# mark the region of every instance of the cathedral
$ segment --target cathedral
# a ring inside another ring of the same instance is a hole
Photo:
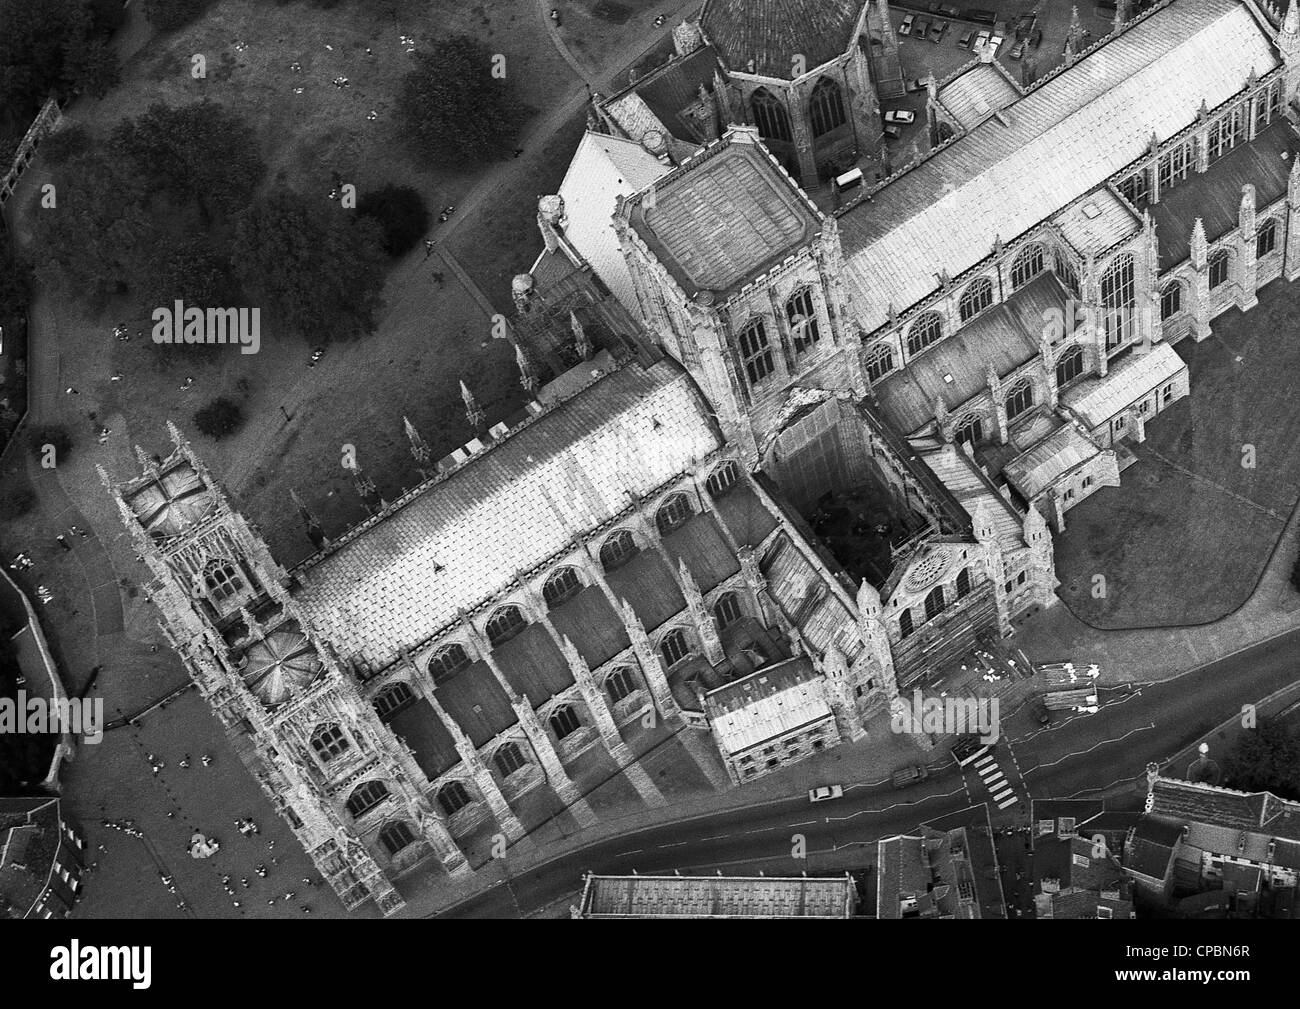
[[[139,473],[126,480],[101,475],[154,578],[148,590],[164,631],[241,756],[346,906],[402,907],[394,880],[420,865],[468,874],[467,839],[488,835],[514,845],[557,810],[583,826],[595,821],[586,795],[617,774],[647,807],[666,802],[641,760],[668,733],[718,788],[738,785],[863,734],[914,688],[932,688],[974,646],[1013,634],[1015,621],[1057,601],[1052,539],[1076,502],[1119,481],[1150,421],[1191,390],[1176,341],[1205,339],[1217,313],[1252,307],[1260,285],[1300,274],[1300,172],[1294,164],[1300,9],[1280,15],[1249,0],[1165,0],[1084,49],[1072,40],[1062,66],[1025,88],[986,54],[927,89],[930,150],[894,172],[882,150],[879,98],[901,93],[897,48],[885,0],[707,0],[698,17],[673,29],[673,58],[616,95],[594,96],[587,129],[560,189],[537,203],[542,249],[530,272],[515,278],[511,332],[528,407],[438,462],[409,423],[410,448],[426,479],[332,539],[297,500],[316,552],[284,567],[174,426],[167,458],[139,455]],[[816,202],[837,170],[871,167],[879,180],[830,212]]]

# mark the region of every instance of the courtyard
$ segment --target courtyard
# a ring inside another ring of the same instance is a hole
[[[1212,322],[1212,336],[1198,345],[1186,338],[1175,347],[1190,367],[1191,393],[1149,424],[1146,443],[1131,447],[1139,462],[1124,471],[1120,488],[1104,488],[1067,513],[1065,533],[1056,536],[1059,595],[1081,620],[1104,629],[1186,625],[1210,622],[1233,612],[1250,597],[1300,495],[1300,400],[1295,395],[1296,376],[1300,374],[1300,346],[1293,323],[1300,306],[1300,287],[1278,280],[1260,292],[1258,306],[1245,314],[1234,309]]]

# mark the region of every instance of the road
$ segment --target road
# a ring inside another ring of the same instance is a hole
[[[919,787],[899,794],[886,785],[847,785],[843,800],[811,807],[804,794],[745,809],[660,825],[595,843],[513,876],[507,858],[489,889],[440,913],[446,917],[500,918],[527,915],[562,900],[577,890],[583,873],[741,872],[794,875],[830,866],[828,857],[838,852],[837,868],[843,866],[846,847],[865,845],[970,805],[960,774],[951,766]],[[1300,679],[1300,633],[1298,629],[1168,681],[1109,692],[1109,703],[1095,715],[1076,717],[1057,726],[1014,734],[1014,718],[1009,745],[1033,797],[1095,797],[1104,792],[1117,805],[1137,806],[1147,762],[1162,763],[1250,703]],[[790,856],[795,834],[804,836],[808,858],[801,861]],[[1003,742],[997,752],[1005,755],[1009,743]]]

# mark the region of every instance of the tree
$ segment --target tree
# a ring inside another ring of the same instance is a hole
[[[16,326],[18,321],[25,316],[29,295],[29,269],[26,263],[12,250],[7,242],[0,241],[0,326],[9,329]]]
[[[206,307],[228,306],[238,302],[238,286],[229,257],[217,248],[205,237],[182,234],[161,240],[149,251],[144,270],[138,285],[138,303],[151,315],[154,308],[171,305],[177,298],[189,306]]]
[[[242,410],[238,403],[226,397],[218,397],[196,412],[193,419],[196,427],[200,432],[218,440],[232,434],[244,421]]]
[[[379,311],[385,270],[381,229],[372,219],[353,215],[329,201],[317,201],[280,188],[257,201],[238,221],[234,245],[240,250],[235,262],[236,275],[248,297],[262,308],[264,322],[268,317],[273,324],[319,343],[349,338],[372,331]]]
[[[53,756],[58,735],[50,733],[0,732],[0,795],[35,794],[37,785],[44,779]],[[0,628],[0,696],[13,703],[17,701],[21,671],[11,639],[16,627]]]
[[[1255,729],[1248,729],[1241,734],[1224,761],[1224,782],[1226,786],[1245,791],[1269,791],[1283,798],[1300,799],[1300,740],[1281,722],[1273,720],[1261,720]]]
[[[143,10],[146,17],[153,26],[163,31],[172,31],[185,26],[197,20],[206,10],[209,0],[144,0]]]
[[[137,277],[149,250],[157,243],[158,227],[146,212],[147,193],[141,180],[124,164],[96,152],[73,157],[55,173],[57,206],[33,215],[35,271],[42,279],[89,299],[108,297],[126,290],[132,278]]]
[[[384,231],[383,247],[388,256],[398,257],[409,251],[428,230],[430,221],[427,208],[421,195],[412,187],[388,185],[381,189],[365,193],[358,202],[357,209],[359,214],[374,218]]]
[[[22,122],[31,120],[51,90],[65,96],[85,90],[100,96],[116,84],[119,74],[116,58],[104,44],[106,36],[96,34],[105,30],[107,22],[95,16],[83,0],[0,0],[0,109]]]
[[[120,123],[113,135],[113,146],[133,162],[151,190],[165,194],[181,205],[196,205],[206,224],[245,209],[265,171],[253,130],[242,117],[207,99],[187,106],[173,107],[158,101],[143,114]]]
[[[83,125],[66,126],[56,130],[41,141],[39,151],[46,164],[53,166],[61,165],[73,157],[86,153],[91,149],[91,137]]]
[[[432,162],[467,169],[501,155],[513,145],[513,139],[524,117],[506,77],[493,77],[494,55],[479,41],[467,35],[456,35],[440,40],[431,50],[414,53],[415,67],[404,77],[396,106],[411,148],[416,154]]]
[[[28,487],[13,486],[6,489],[0,493],[0,519],[11,521],[19,518],[29,513],[35,507],[36,499],[34,492]]]

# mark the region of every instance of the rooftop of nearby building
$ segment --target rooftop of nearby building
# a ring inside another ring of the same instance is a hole
[[[1084,465],[1100,455],[1102,450],[1074,423],[1065,423],[1035,446],[1011,460],[1002,470],[1002,475],[1027,501],[1031,501],[1073,470]]]
[[[712,690],[705,697],[706,710],[715,733],[725,753],[735,755],[801,728],[833,716],[821,679],[805,655],[778,664],[762,668],[745,677]]]
[[[974,516],[977,510],[983,508],[985,514],[991,522],[999,544],[1004,551],[1014,550],[1023,546],[1023,518],[980,472],[976,465],[962,450],[950,443],[939,449],[923,453],[923,460],[957,499],[966,512]]]
[[[587,876],[576,917],[587,918],[850,918],[856,896],[854,881],[847,874],[842,877],[818,878],[814,877],[632,876]]]
[[[1106,188],[1102,187],[1085,194],[1069,204],[1052,218],[1052,222],[1075,251],[1082,257],[1099,257],[1118,243],[1137,232],[1141,228],[1142,221],[1123,200]]]
[[[726,138],[711,145],[664,178],[651,190],[655,196],[634,196],[624,207],[633,228],[690,298],[706,290],[721,298],[776,263],[815,235],[822,225],[820,214],[780,170],[749,128],[733,128]]]
[[[976,919],[982,917],[968,851],[968,839],[964,827],[943,833],[924,826],[918,834],[897,836],[879,841],[877,847],[877,919],[928,918]]]
[[[805,70],[811,70],[847,52],[866,0],[706,0],[699,22],[706,37],[717,49],[729,70],[789,80],[793,78],[794,56],[803,55]]]
[[[938,90],[938,101],[958,122],[963,129],[972,129],[997,112],[1023,97],[1020,91],[996,62],[985,63],[980,62],[951,80]]]
[[[1188,367],[1172,346],[1164,342],[1156,342],[1147,350],[1137,347],[1112,364],[1106,376],[1088,376],[1064,391],[1059,396],[1060,404],[1077,414],[1089,428],[1098,427],[1150,393],[1152,389],[1172,380]]]
[[[61,820],[58,799],[50,797],[0,798],[0,917],[22,918],[29,914],[45,888],[55,853],[58,849]]]
[[[1251,74],[1262,77],[1281,62],[1268,34],[1246,5],[1234,0],[1178,0],[1146,16],[987,121],[842,213],[840,227],[846,260],[845,287],[868,331],[887,323],[891,304],[901,312],[936,289],[938,270],[956,278],[991,254],[995,237],[1011,240],[1097,186],[1147,150],[1153,134],[1163,142],[1193,122],[1204,100],[1211,110],[1242,90]]]
[[[1207,172],[1190,174],[1187,179],[1161,192],[1160,203],[1148,206],[1155,222],[1159,253],[1159,269],[1164,273],[1190,257],[1190,240],[1196,219],[1201,217],[1208,241],[1212,242],[1238,226],[1243,187],[1248,184],[1255,186],[1257,208],[1261,210],[1285,196],[1296,153],[1300,150],[1300,137],[1290,123],[1283,119],[1273,123],[1248,143],[1240,144],[1209,166]]]
[[[682,110],[698,100],[700,86],[711,90],[720,65],[714,46],[706,45],[683,55],[677,55],[620,91],[604,99],[602,105],[629,136],[638,141],[647,129],[663,128],[679,140],[689,143],[698,143],[708,138],[698,135],[691,122],[678,115]],[[646,111],[654,117],[653,124],[645,118]]]

